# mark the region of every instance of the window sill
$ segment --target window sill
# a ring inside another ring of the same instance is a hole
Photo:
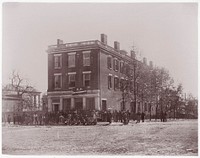
[[[61,88],[54,88],[54,90],[61,90]]]
[[[54,69],[61,69],[61,67],[54,67]]]
[[[84,86],[85,89],[87,89],[91,88],[91,86]]]

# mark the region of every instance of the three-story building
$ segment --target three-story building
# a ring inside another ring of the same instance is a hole
[[[68,43],[64,44],[62,40],[57,39],[57,45],[53,45],[49,46],[47,51],[48,55],[48,111],[65,111],[73,109],[76,110],[105,110],[109,109],[116,110],[128,110],[136,112],[140,109],[140,103],[136,104],[133,104],[133,100],[130,99],[126,104],[122,104],[122,92],[120,86],[123,82],[127,80],[126,77],[127,71],[134,65],[135,57],[134,52],[132,52],[130,57],[125,50],[120,50],[120,46],[119,42],[115,41],[114,44],[114,48],[107,45],[107,37],[105,34],[101,34],[101,41],[97,40]]]

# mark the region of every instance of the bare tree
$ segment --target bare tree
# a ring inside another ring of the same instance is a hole
[[[124,75],[125,73],[125,78],[120,80],[120,84],[119,82],[120,86],[119,87],[121,91],[121,99],[120,97],[119,101],[122,101],[122,105],[124,109],[126,102],[130,101],[130,99],[131,101],[133,96],[132,95],[133,90],[132,87],[132,72],[130,66],[127,64],[122,67],[123,71]]]
[[[170,76],[168,71],[164,68],[163,68],[156,67],[151,70],[150,79],[151,77],[150,84],[150,92],[151,98],[154,98],[156,103],[156,115],[155,119],[159,118],[158,117],[158,110],[160,110],[160,112],[166,111],[167,107],[169,103],[169,94],[170,90],[173,86],[174,81],[173,80]]]
[[[17,98],[18,96],[21,100],[21,105],[17,107],[19,111],[23,109],[24,108],[28,108],[26,107],[32,108],[33,104],[32,103],[32,97],[31,99],[32,93],[34,93],[36,91],[33,87],[29,85],[28,81],[23,78],[19,73],[14,70],[13,70],[11,75],[10,78],[10,84],[7,85],[3,88],[6,90],[12,90],[16,92]]]
[[[12,88],[14,88],[14,89],[17,93],[18,96],[22,96],[24,93],[36,91],[35,90],[32,86],[29,85],[28,81],[23,78],[19,75],[19,73],[14,70],[13,70],[12,74],[10,78]]]

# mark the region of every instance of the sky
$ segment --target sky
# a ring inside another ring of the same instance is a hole
[[[36,87],[39,91],[43,92],[47,91],[47,86],[48,82],[47,77],[47,47],[56,43],[56,39],[62,39],[64,43],[88,40],[100,40],[100,34],[105,33],[108,37],[108,45],[113,46],[114,41],[120,41],[120,48],[129,52],[134,44],[142,58],[146,57],[148,61],[153,61],[154,65],[167,68],[175,81],[175,84],[182,83],[185,93],[191,93],[197,97],[198,95],[198,20],[198,3],[75,3],[77,4],[69,3],[3,3],[3,14],[2,65],[2,84],[9,83],[9,78],[13,69],[18,71],[23,78],[27,79],[30,84]]]

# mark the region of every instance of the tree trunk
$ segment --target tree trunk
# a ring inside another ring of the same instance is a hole
[[[150,118],[149,118],[151,122],[151,103],[150,105]]]
[[[176,119],[176,102],[174,105],[174,119]]]

